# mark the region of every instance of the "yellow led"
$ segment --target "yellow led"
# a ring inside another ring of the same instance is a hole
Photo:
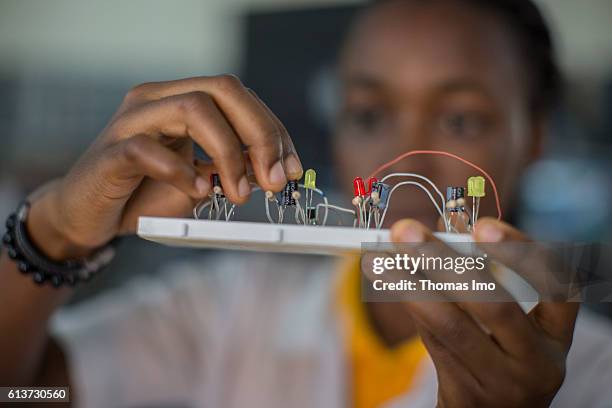
[[[485,181],[484,177],[480,176],[473,176],[469,178],[467,183],[468,191],[468,196],[473,197],[485,197]]]
[[[309,169],[305,172],[304,181],[304,187],[307,189],[315,189],[316,187],[316,173],[314,169]]]

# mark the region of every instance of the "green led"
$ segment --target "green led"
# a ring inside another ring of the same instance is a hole
[[[305,172],[304,181],[304,187],[307,189],[315,189],[316,187],[316,171],[313,169],[309,169]]]
[[[468,191],[468,196],[473,197],[485,197],[485,181],[484,177],[480,176],[473,176],[469,178],[467,183]]]

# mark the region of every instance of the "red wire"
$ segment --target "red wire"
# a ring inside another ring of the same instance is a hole
[[[498,220],[501,220],[502,216],[502,211],[499,196],[496,185],[492,177],[484,170],[482,168],[471,162],[454,154],[444,151],[422,150],[414,150],[402,154],[377,168],[369,177],[374,177],[381,172],[407,157],[415,155],[426,154],[447,156],[455,159],[477,170],[485,176],[492,186],[495,198],[498,216]]]

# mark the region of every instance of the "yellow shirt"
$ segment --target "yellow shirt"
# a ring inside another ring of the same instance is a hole
[[[346,344],[349,365],[352,376],[352,388],[353,408],[369,408],[378,407],[382,404],[410,390],[419,364],[426,355],[426,350],[418,336],[401,345],[391,349],[386,346],[375,332],[368,319],[361,297],[359,259],[350,259],[344,268],[338,291],[339,307],[345,324]]]

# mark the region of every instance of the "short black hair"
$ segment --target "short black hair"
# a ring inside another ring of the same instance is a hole
[[[549,26],[537,5],[531,0],[453,0],[458,2],[490,12],[499,17],[507,26],[515,37],[518,48],[527,68],[527,72],[529,83],[529,101],[532,112],[539,113],[547,113],[553,110],[559,102],[562,95],[562,78],[556,55],[556,50]],[[377,4],[399,0],[374,0],[370,5],[371,7]]]

